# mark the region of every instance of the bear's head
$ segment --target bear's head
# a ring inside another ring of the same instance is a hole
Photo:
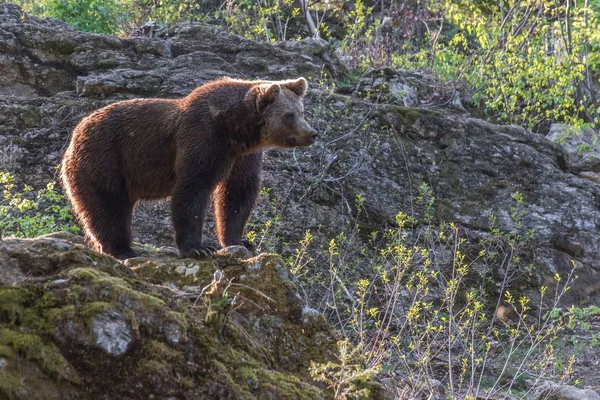
[[[261,147],[279,147],[290,148],[300,146],[309,146],[313,144],[317,136],[317,132],[307,123],[304,117],[304,107],[302,101],[307,89],[307,82],[303,77],[296,80],[266,82],[258,84],[251,89],[249,93],[260,116],[261,121]]]

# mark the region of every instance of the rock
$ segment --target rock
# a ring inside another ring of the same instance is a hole
[[[332,46],[325,40],[318,38],[305,38],[301,40],[295,40],[283,41],[275,43],[275,46],[290,52],[303,55],[320,60],[326,61],[324,65],[326,68],[325,72],[332,76],[340,78],[347,76],[349,72],[343,63],[341,62]]]
[[[422,72],[388,68],[388,67],[367,70],[361,77],[355,89],[354,94],[374,102],[401,105],[405,107],[413,107],[418,106],[422,103],[427,103],[433,105],[445,100],[438,91],[439,84],[435,82],[432,76]],[[460,100],[460,93],[454,92],[447,95],[449,103],[455,108],[465,111]]]
[[[567,385],[550,382],[544,382],[536,392],[532,398],[536,400],[600,400],[600,395],[594,391],[589,389],[580,389],[574,386]]]
[[[267,219],[277,219],[281,222],[280,236],[293,252],[307,229],[312,229],[315,245],[308,250],[315,259],[323,257],[316,252],[355,221],[354,195],[364,195],[365,217],[360,222],[364,229],[378,232],[394,225],[397,212],[421,213],[414,206],[416,189],[423,181],[429,184],[437,200],[434,204],[436,220],[458,222],[474,244],[490,233],[490,216],[496,216],[499,229],[509,231],[516,227],[510,216],[514,191],[522,192],[525,207],[523,229],[533,229],[538,242],[526,261],[536,265],[538,283],[546,276],[570,272],[572,259],[593,276],[600,277],[600,211],[597,206],[600,198],[600,186],[593,171],[573,175],[572,157],[559,145],[519,127],[495,125],[446,108],[407,108],[396,104],[444,104],[452,95],[424,72],[384,68],[367,71],[356,85],[356,92],[375,91],[378,95],[364,99],[325,92],[312,83],[305,107],[322,138],[314,147],[293,153],[272,149],[265,157],[264,185],[272,190],[270,197],[259,203],[255,214],[257,224],[263,225]],[[9,75],[0,85],[0,146],[6,146],[5,163],[24,182],[38,189],[45,186],[76,123],[86,114],[119,99],[143,96],[181,97],[203,82],[225,75],[253,78],[282,79],[300,75],[319,77],[324,65],[332,79],[347,80],[331,47],[317,39],[270,44],[251,41],[203,23],[181,23],[163,30],[154,38],[123,39],[74,31],[65,23],[24,15],[17,6],[3,6],[0,16],[0,44],[6,50],[0,63]],[[138,204],[134,218],[134,240],[159,246],[173,245],[173,232],[168,202]],[[209,240],[213,231],[212,215],[206,223]],[[360,236],[355,245],[369,247]],[[280,202],[275,210],[271,208],[271,199]],[[36,59],[29,57],[35,49]]]
[[[77,93],[84,97],[93,96],[107,96],[116,93],[128,93],[142,95],[151,95],[157,93],[164,79],[160,74],[152,71],[120,70],[114,70],[109,73],[101,75],[78,77],[77,84]]]
[[[92,319],[92,331],[94,336],[95,344],[112,356],[118,356],[124,354],[130,347],[133,341],[132,333],[130,328],[127,323],[123,320],[120,313],[112,311],[109,311],[95,315]]]
[[[216,256],[210,261],[184,260],[150,249],[138,248],[141,256],[133,260],[130,269],[109,256],[100,255],[79,244],[81,239],[71,234],[62,233],[29,240],[7,238],[0,246],[2,280],[0,284],[0,317],[0,355],[0,396],[21,399],[37,398],[28,393],[27,385],[36,381],[36,387],[44,387],[44,398],[79,398],[89,396],[96,398],[167,398],[175,393],[182,398],[212,399],[217,398],[245,399],[262,398],[293,399],[325,399],[330,395],[310,379],[308,367],[311,361],[322,363],[335,358],[337,337],[323,316],[310,309],[298,294],[296,287],[281,270],[284,263],[278,255],[260,255],[245,261],[226,255]],[[210,283],[215,269],[230,292],[221,292],[218,301],[229,301],[235,296],[245,299],[224,314],[214,303],[210,310],[220,323],[217,327],[203,324],[203,315],[210,309],[197,299],[200,294],[182,291],[186,282],[194,280],[200,288]],[[18,355],[18,351],[27,354],[27,365]],[[245,282],[236,287],[228,282]],[[8,379],[11,383],[10,392],[6,391]]]
[[[218,254],[228,254],[235,258],[242,259],[242,260],[247,259],[251,257],[251,253],[250,252],[245,246],[237,245],[235,246],[228,246],[218,251]]]
[[[562,124],[551,124],[549,132],[546,137],[550,140],[561,145],[566,150],[568,157],[568,165],[570,169],[576,172],[584,171],[596,174],[600,173],[600,144],[598,143],[599,133],[591,128],[582,129],[569,127]],[[590,176],[584,174],[581,176]]]

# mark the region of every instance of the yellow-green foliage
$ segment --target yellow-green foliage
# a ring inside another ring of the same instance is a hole
[[[600,14],[591,7],[586,8],[582,3],[546,1],[514,1],[479,4],[466,0],[456,1],[443,1],[439,6],[447,22],[456,28],[450,36],[441,38],[439,32],[430,42],[428,47],[422,49],[415,54],[393,54],[396,65],[406,68],[430,68],[440,80],[465,80],[475,93],[474,102],[484,107],[491,117],[513,124],[519,124],[531,129],[538,129],[545,123],[557,121],[577,126],[588,125],[598,125],[598,111],[588,98],[578,93],[578,86],[590,78],[589,71],[594,59],[598,60]]]
[[[0,187],[3,192],[3,197],[0,201],[0,234],[6,236],[13,235],[17,237],[32,237],[57,231],[65,231],[78,232],[79,228],[75,225],[74,218],[64,196],[57,191],[55,182],[49,182],[45,188],[35,192],[33,188],[26,185],[19,191],[15,185],[14,175],[0,170]]]
[[[333,362],[321,363],[311,362],[310,373],[314,380],[325,383],[334,390],[334,399],[345,398],[351,394],[352,398],[363,399],[372,399],[371,390],[359,384],[367,382],[381,370],[381,366],[377,365],[369,367],[365,367],[363,363],[363,357],[361,353],[364,349],[362,343],[355,347],[349,340],[338,341],[339,358],[339,362]]]
[[[150,20],[159,21],[163,23],[172,23],[179,20],[201,18],[198,2],[191,0],[162,0],[158,2],[150,0],[14,0],[28,12],[36,15],[53,17],[62,20],[83,31],[113,34],[123,33],[123,30],[130,30],[135,25],[140,25]]]
[[[288,29],[288,25],[292,19],[297,18],[300,14],[300,9],[293,0],[260,0],[255,2],[239,1],[233,1],[227,2],[225,9],[215,11],[215,18],[223,17],[232,31],[248,38],[269,41],[283,40],[290,39]]]
[[[327,315],[342,327],[345,340],[340,343],[339,360],[312,364],[311,373],[314,379],[325,382],[339,395],[368,396],[365,386],[357,385],[361,380],[377,374],[388,365],[408,377],[407,396],[420,396],[434,393],[436,389],[430,383],[431,373],[441,362],[448,373],[443,382],[452,397],[468,389],[475,396],[483,394],[491,396],[523,390],[526,375],[533,371],[545,379],[566,380],[573,368],[568,362],[559,371],[548,367],[564,357],[554,351],[560,333],[565,329],[568,318],[557,312],[558,303],[575,278],[574,271],[565,277],[556,276],[555,288],[542,287],[534,297],[519,293],[510,287],[527,288],[531,271],[521,257],[530,251],[534,233],[524,227],[525,206],[523,197],[518,191],[512,196],[514,203],[510,210],[514,231],[504,232],[497,228],[494,217],[490,222],[490,235],[480,241],[477,250],[467,244],[457,225],[450,223],[436,224],[433,215],[436,208],[432,190],[424,184],[419,187],[414,206],[416,213],[413,217],[401,212],[396,217],[396,226],[383,233],[363,233],[359,221],[364,199],[359,195],[356,200],[357,217],[352,229],[333,238],[323,250],[329,257],[329,272],[324,276],[315,275],[316,267],[302,259],[307,252],[299,251],[296,259],[290,261],[310,290],[312,299],[321,294]],[[348,251],[355,248],[357,236],[370,238],[373,250],[362,249],[353,259],[343,258]],[[499,325],[497,320],[508,314],[513,322],[508,326]],[[507,311],[502,315],[495,312],[499,303]],[[362,278],[356,274],[357,268],[363,268]]]

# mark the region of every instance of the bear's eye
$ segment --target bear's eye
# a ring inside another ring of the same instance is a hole
[[[295,114],[293,113],[289,113],[285,114],[285,119],[289,121],[293,121],[295,117]]]

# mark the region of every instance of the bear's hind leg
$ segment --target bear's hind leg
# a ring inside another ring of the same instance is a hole
[[[112,255],[120,260],[139,256],[131,249],[131,222],[133,210],[133,203],[129,198],[124,184],[118,189],[110,189],[101,187],[91,182],[82,185],[78,185],[78,194],[73,194],[75,207],[87,234],[96,248],[103,253]]]
[[[124,189],[112,191],[104,189],[98,190],[99,206],[97,210],[99,217],[91,222],[97,240],[102,247],[103,252],[110,254],[119,259],[125,259],[139,256],[131,247],[132,238],[131,223],[133,211],[133,205],[127,193]]]

